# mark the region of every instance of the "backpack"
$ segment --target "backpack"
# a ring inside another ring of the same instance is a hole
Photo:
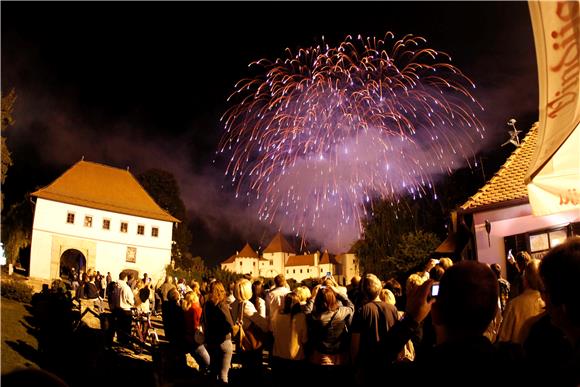
[[[346,320],[336,320],[335,318],[338,312],[335,312],[330,321],[326,324],[319,320],[312,320],[312,328],[308,336],[315,338],[314,349],[323,354],[337,354],[347,349],[348,345],[348,328]]]
[[[117,282],[115,281],[111,281],[108,286],[107,289],[107,298],[108,296],[109,309],[112,311],[120,307],[120,298],[121,288]]]

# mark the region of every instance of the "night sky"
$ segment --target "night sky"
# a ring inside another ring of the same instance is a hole
[[[153,167],[169,170],[177,177],[189,215],[194,236],[192,252],[214,262],[225,259],[249,241],[255,247],[265,247],[278,226],[258,224],[255,214],[234,198],[224,175],[225,165],[213,162],[223,127],[218,120],[229,106],[226,100],[237,81],[249,75],[248,64],[261,58],[273,59],[283,56],[286,46],[294,50],[319,44],[323,35],[326,42],[337,44],[350,34],[383,37],[388,30],[400,37],[408,33],[426,37],[428,46],[449,53],[453,64],[462,70],[477,86],[474,95],[487,110],[479,115],[488,132],[479,150],[489,176],[513,149],[499,146],[508,139],[506,122],[513,117],[518,121],[518,129],[526,131],[537,118],[537,74],[532,31],[526,2],[451,3],[395,2],[168,2],[63,2],[59,3],[1,2],[2,93],[14,88],[17,94],[14,116],[16,123],[5,133],[14,163],[2,188],[6,205],[22,200],[24,194],[47,184],[81,158],[122,168],[129,166],[134,175]]]

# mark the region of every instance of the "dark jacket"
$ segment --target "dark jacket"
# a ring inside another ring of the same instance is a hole
[[[207,344],[221,344],[226,340],[231,339],[234,323],[227,303],[223,301],[217,305],[210,301],[207,301],[204,306],[205,314],[205,339]]]

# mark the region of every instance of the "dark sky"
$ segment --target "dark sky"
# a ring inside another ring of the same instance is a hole
[[[253,214],[225,188],[224,165],[212,163],[223,128],[218,119],[228,107],[226,100],[236,81],[248,75],[248,63],[263,57],[273,59],[284,55],[284,50],[317,45],[324,34],[326,43],[337,44],[348,34],[383,37],[388,30],[399,36],[409,33],[426,37],[428,46],[449,53],[453,64],[462,70],[477,86],[474,95],[487,110],[479,115],[488,131],[479,151],[494,165],[503,161],[511,149],[499,147],[507,138],[507,119],[517,118],[519,129],[527,130],[537,118],[537,76],[532,32],[527,2],[401,2],[123,2],[38,2],[1,2],[2,92],[14,88],[18,96],[14,117],[17,123],[6,134],[14,162],[3,189],[8,204],[21,200],[24,193],[49,183],[80,158],[120,167],[130,166],[135,175],[151,167],[166,169],[177,176],[193,224],[194,238],[193,252],[214,261],[224,259],[248,241],[263,248],[277,227],[259,225]]]

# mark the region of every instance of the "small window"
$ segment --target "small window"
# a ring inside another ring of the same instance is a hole
[[[242,266],[242,261],[239,262],[240,266]]]
[[[273,259],[270,259],[269,262],[270,266],[273,266]]]
[[[126,262],[135,263],[136,263],[136,248],[134,247],[127,247],[126,258]]]
[[[159,231],[158,227],[152,227],[151,233],[152,237],[158,237]]]
[[[106,230],[109,230],[110,228],[110,220],[108,219],[103,219],[103,221],[102,228]]]
[[[310,269],[307,269],[307,273],[310,273]]]
[[[296,272],[295,268],[294,270],[293,268],[293,274],[297,273]]]
[[[137,234],[140,235],[144,235],[145,226],[143,225],[138,225],[137,230]]]
[[[120,229],[121,232],[126,233],[127,233],[128,229],[128,223],[126,222],[121,222]]]
[[[286,273],[287,274],[289,274],[289,270],[287,268]]]
[[[93,220],[92,216],[85,216],[84,221],[84,226],[87,227],[92,227],[92,220]]]
[[[320,270],[321,274],[323,271],[322,267]]]
[[[253,262],[253,267],[257,266],[256,265],[256,262]]]
[[[75,216],[75,214],[70,212],[67,214],[67,218],[66,222],[70,224],[74,224]]]
[[[303,273],[303,269],[300,269],[300,273],[302,274]]]

